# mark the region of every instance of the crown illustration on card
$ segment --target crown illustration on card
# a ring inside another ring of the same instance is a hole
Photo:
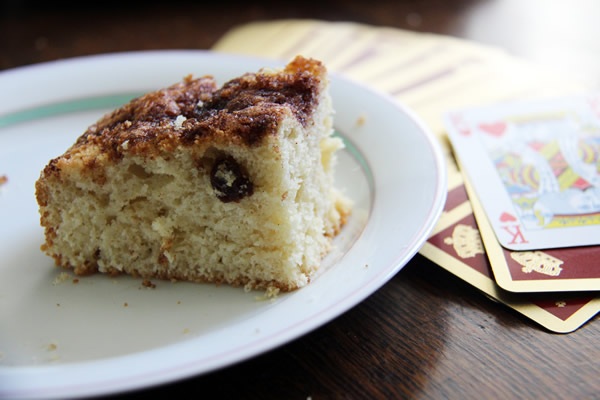
[[[541,251],[527,251],[523,252],[511,252],[511,258],[518,263],[523,266],[522,271],[526,273],[536,272],[550,276],[557,276],[561,273],[563,261],[548,254]]]
[[[453,230],[452,236],[444,238],[444,242],[448,245],[452,245],[455,252],[461,259],[474,257],[478,254],[484,254],[483,245],[479,231],[468,225],[458,224]]]

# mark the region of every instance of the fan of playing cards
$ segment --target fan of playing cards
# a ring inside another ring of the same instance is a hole
[[[464,199],[468,195],[475,220],[463,221],[463,225],[479,231],[482,243],[491,268],[488,277],[508,293],[497,292],[500,297],[510,296],[510,292],[535,293],[534,298],[543,299],[550,292],[560,293],[558,300],[549,303],[559,320],[565,321],[584,308],[580,318],[553,330],[566,332],[577,328],[600,309],[595,293],[600,287],[600,95],[583,95],[578,97],[491,106],[455,111],[446,115],[445,122],[450,140],[464,179],[464,186],[460,186]],[[464,233],[456,239],[447,232],[436,240],[446,246],[453,245],[463,237],[463,247],[473,246]],[[450,191],[449,198],[461,195]]]

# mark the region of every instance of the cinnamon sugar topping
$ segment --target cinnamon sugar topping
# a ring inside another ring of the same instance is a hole
[[[185,77],[183,81],[165,89],[146,94],[105,116],[85,132],[70,150],[72,153],[83,151],[90,145],[97,144],[101,151],[106,152],[114,159],[120,159],[124,151],[142,155],[152,155],[159,151],[169,151],[181,144],[188,145],[210,138],[244,143],[250,145],[260,142],[263,137],[275,132],[278,121],[290,113],[302,124],[306,124],[318,101],[320,84],[326,73],[325,68],[320,62],[297,56],[282,72],[276,74],[266,71],[245,74],[224,84],[219,90],[211,75],[195,79],[190,76]]]

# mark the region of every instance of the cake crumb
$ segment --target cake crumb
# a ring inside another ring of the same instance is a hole
[[[8,177],[5,175],[1,175],[0,178],[0,185],[4,184],[8,182]]]
[[[186,328],[183,330],[183,334],[187,334],[191,331],[187,328]]]
[[[53,283],[53,285],[57,285],[62,283],[70,279],[71,279],[71,275],[65,272],[61,272],[54,280]]]
[[[126,307],[128,306],[128,304],[126,301],[123,306]]]
[[[266,292],[266,296],[269,298],[276,298],[280,291],[280,289],[276,287],[271,286],[267,288]]]
[[[177,303],[177,304],[181,304],[181,303],[180,299]]]
[[[175,129],[179,129],[182,128],[183,122],[184,122],[188,119],[186,117],[182,115],[178,115],[174,122],[174,125]]]
[[[155,289],[156,287],[156,285],[149,280],[147,279],[142,281],[142,286],[143,286],[147,288]]]
[[[268,299],[275,300],[277,297],[280,291],[280,289],[276,287],[272,286],[271,286],[266,289],[264,296],[255,296],[255,300],[260,301],[262,301]]]
[[[72,283],[75,284],[79,283],[79,279],[74,279],[73,278]]]
[[[57,350],[57,347],[55,343],[50,343],[47,348],[49,351],[53,351]]]
[[[366,121],[366,116],[363,114],[361,114],[357,120],[356,123],[357,126],[363,126]]]
[[[60,303],[56,303],[56,306],[59,307],[60,307]]]

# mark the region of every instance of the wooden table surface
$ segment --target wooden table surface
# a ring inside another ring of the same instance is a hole
[[[407,266],[378,291],[350,311],[312,332],[277,349],[230,367],[201,376],[141,391],[121,394],[117,398],[128,399],[157,394],[162,396],[276,399],[387,398],[450,398],[454,399],[507,398],[600,398],[600,322],[597,317],[572,334],[553,334],[505,306],[491,300],[474,288],[417,254]],[[597,89],[600,48],[599,2],[435,0],[392,1],[220,2],[200,6],[193,2],[172,1],[168,3],[151,1],[126,5],[115,1],[95,2],[85,8],[73,7],[71,2],[48,2],[41,4],[25,1],[0,1],[0,70],[62,58],[108,52],[171,48],[206,49],[232,27],[250,21],[286,18],[314,18],[333,21],[353,21],[451,35],[502,47],[519,56],[564,71]]]

